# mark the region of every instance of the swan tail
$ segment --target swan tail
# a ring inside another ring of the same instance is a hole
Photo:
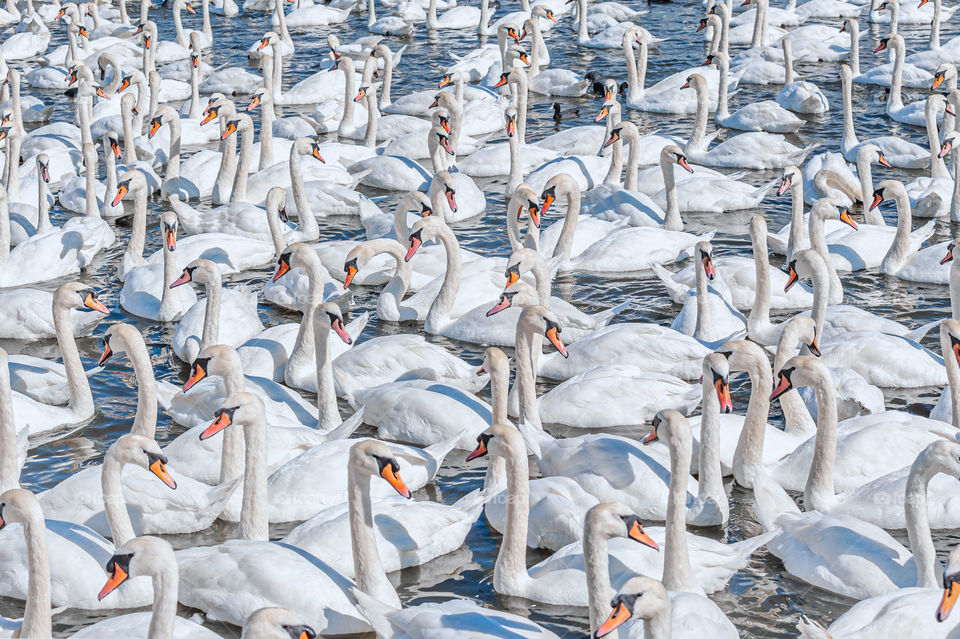
[[[782,487],[760,466],[755,466],[753,483],[754,495],[754,510],[765,530],[775,530],[777,526],[776,522],[779,516],[786,513],[800,513],[799,508]]]
[[[591,316],[591,319],[594,320],[594,327],[599,328],[605,326],[617,315],[629,307],[630,303],[629,301],[617,305],[608,310],[597,313]]]
[[[158,400],[159,407],[165,410],[169,408],[175,396],[180,393],[180,388],[177,386],[163,380],[157,380]]]
[[[370,318],[369,312],[365,312],[353,320],[345,327],[347,332],[351,337],[355,343],[366,326]],[[337,296],[338,301],[343,296]]]
[[[518,421],[517,426],[522,436],[529,451],[538,461],[543,458],[542,445],[553,442],[554,438],[544,430],[535,426],[527,421]]]
[[[691,288],[675,280],[674,273],[659,264],[653,264],[652,269],[666,289],[670,298],[676,303],[682,303],[683,299]]]
[[[800,639],[833,639],[832,636],[822,624],[809,618],[803,614],[796,627],[800,634]]]
[[[396,609],[380,601],[356,588],[350,588],[350,592],[356,599],[356,607],[373,628],[378,637],[392,637],[397,636],[399,631],[401,636],[405,636],[400,629],[394,627],[387,616]]]
[[[903,335],[905,337],[911,340],[918,342],[922,340],[930,330],[939,326],[941,320],[935,320],[912,330]]]
[[[777,536],[778,531],[772,530],[729,545],[736,556],[745,558],[750,556],[757,550],[768,543],[772,539]]]
[[[916,240],[922,237],[922,241],[925,241],[931,237],[935,231],[936,219],[932,219],[922,226],[911,233],[912,238]]]
[[[775,178],[766,184],[758,188],[755,193],[756,197],[755,204],[758,205],[774,187],[779,184],[780,180],[779,178]]]
[[[338,426],[327,431],[325,441],[332,441],[345,439],[351,436],[362,423],[364,408],[362,406]]]

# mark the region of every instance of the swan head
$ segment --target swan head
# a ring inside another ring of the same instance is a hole
[[[179,225],[179,219],[175,213],[168,211],[161,215],[160,222],[161,235],[164,239],[164,248],[168,251],[173,253],[176,249],[176,245],[177,233]]]
[[[659,551],[659,546],[644,530],[640,518],[629,508],[618,502],[607,502],[597,504],[590,508],[585,515],[584,537],[596,533],[607,539],[626,537]]]
[[[507,107],[504,112],[506,131],[506,135],[509,137],[513,137],[516,135],[517,111],[514,107]]]
[[[102,600],[132,577],[147,576],[151,577],[170,572],[171,567],[175,572],[176,560],[172,546],[165,540],[150,536],[142,536],[131,539],[118,548],[115,553],[107,562],[105,568],[108,576],[107,581],[98,595],[98,600]]]
[[[315,251],[309,244],[299,242],[289,245],[286,249],[280,256],[277,261],[277,269],[272,278],[274,282],[282,277],[293,268],[301,268],[309,273],[320,265],[320,261]]]
[[[220,287],[222,284],[222,277],[218,266],[213,262],[203,258],[194,260],[187,265],[179,278],[169,285],[171,289],[175,288],[192,281],[208,286],[213,286]]]
[[[825,282],[827,277],[827,270],[826,263],[816,250],[812,249],[804,249],[793,254],[792,258],[788,264],[788,280],[784,288],[785,292],[789,291],[800,279],[807,279],[817,282]]]
[[[516,187],[508,205],[508,212],[515,209],[517,223],[522,219],[522,213],[526,210],[535,226],[538,230],[541,225],[541,220],[539,206],[540,202],[538,196],[530,186],[526,183],[522,183]]]
[[[764,349],[755,342],[748,339],[730,340],[720,347],[720,351],[727,358],[730,372],[739,372],[766,371],[769,376],[770,368],[770,362]]]
[[[448,155],[452,156],[456,154],[456,152],[450,143],[448,136],[449,123],[447,121],[445,126],[435,126],[431,128],[430,135],[435,137],[437,143]],[[448,193],[448,194],[454,192],[451,188]],[[451,210],[455,212],[456,208],[451,207]],[[440,117],[445,119],[441,113]]]
[[[121,467],[128,464],[137,465],[152,473],[171,489],[176,489],[177,484],[166,468],[167,459],[163,454],[159,446],[153,438],[133,433],[128,433],[117,439],[110,447],[105,456],[104,465],[113,464]]]
[[[129,194],[146,196],[147,185],[145,176],[140,170],[132,169],[124,172],[118,180],[117,192],[112,204],[115,207]]]
[[[71,282],[61,285],[56,291],[53,298],[53,307],[58,308],[86,310],[93,310],[101,313],[108,314],[109,310],[98,298],[97,292],[87,284],[80,282]]]
[[[934,75],[934,80],[931,87],[932,91],[936,89],[947,80],[951,80],[956,81],[957,77],[957,70],[955,65],[946,61],[938,67]]]
[[[350,451],[349,463],[350,473],[371,476],[380,476],[385,480],[402,496],[409,499],[412,495],[400,475],[401,467],[392,450],[385,444],[379,440],[367,439],[359,442],[352,447]]]
[[[938,473],[945,474],[955,478],[960,478],[960,442],[954,439],[945,437],[931,443],[922,451],[913,465],[911,472],[922,469],[931,475]]]
[[[789,359],[776,374],[774,390],[770,397],[771,402],[791,389],[806,386],[813,386],[822,384],[826,379],[828,383],[832,383],[829,371],[816,357],[799,355]]]
[[[287,193],[284,187],[275,186],[270,188],[265,199],[265,207],[268,215],[278,215],[285,224],[288,220],[286,205]]]
[[[796,166],[789,166],[784,169],[780,184],[777,191],[777,195],[781,196],[785,193],[795,184],[802,184],[802,171]]]
[[[715,280],[716,274],[714,263],[712,258],[713,248],[711,243],[707,241],[699,241],[695,247],[698,273],[701,269],[709,281]]]
[[[508,308],[515,306],[521,308],[539,304],[539,297],[534,288],[523,282],[516,282],[512,289],[502,291],[495,305],[486,312],[486,316],[490,317]]]
[[[574,178],[566,173],[559,173],[547,181],[541,193],[540,198],[542,203],[540,211],[541,217],[546,215],[550,207],[556,199],[562,195],[566,195],[570,198],[575,199],[579,199],[581,195],[579,186]]]
[[[560,336],[562,328],[556,315],[549,308],[536,304],[524,308],[518,321],[518,331],[522,329],[527,331],[531,334],[542,333],[564,358],[568,357],[567,350]]]
[[[705,355],[702,365],[702,380],[706,399],[707,388],[712,387],[717,397],[719,404],[720,413],[730,413],[734,410],[730,393],[729,380],[730,369],[727,357],[721,351]]]
[[[467,462],[489,454],[491,457],[506,458],[521,451],[526,452],[525,444],[522,436],[516,428],[509,424],[493,424],[486,430],[480,433],[476,438],[477,446],[466,458]]]
[[[611,602],[612,611],[605,621],[598,627],[593,636],[596,639],[607,636],[631,618],[644,619],[648,620],[658,616],[670,616],[672,607],[667,591],[661,582],[648,577],[635,577],[627,581]]]
[[[956,546],[950,553],[944,572],[943,582],[944,592],[941,602],[936,612],[936,617],[939,623],[945,621],[948,617],[960,594],[960,546]]]
[[[538,5],[534,6],[530,14],[539,18],[546,18],[550,20],[555,23],[558,21],[551,9],[544,5]]]
[[[953,148],[955,148],[960,140],[960,132],[954,131],[946,136],[942,144],[941,149],[938,155],[941,158],[945,157]]]
[[[818,345],[816,323],[811,316],[797,316],[790,319],[781,335],[781,340],[791,346],[791,350],[797,345],[806,345],[811,355],[818,357],[822,354]]]
[[[252,393],[244,392],[236,392],[225,398],[222,405],[215,413],[215,418],[201,433],[199,437],[201,441],[213,436],[232,425],[243,426],[264,424],[265,420],[265,410],[263,402],[260,397]]]
[[[499,375],[503,376],[505,381],[509,374],[509,360],[505,353],[499,347],[491,346],[486,349],[482,357],[482,361],[476,372],[478,376],[482,375],[486,373],[492,376]]]
[[[11,523],[20,523],[26,525],[32,525],[43,526],[44,517],[42,509],[34,494],[29,490],[21,488],[14,488],[0,494],[0,531]]]
[[[692,88],[699,93],[707,90],[707,82],[703,75],[696,73],[689,76],[686,81],[681,87],[681,89]]]
[[[907,197],[905,188],[901,182],[897,180],[883,180],[877,186],[873,194],[873,200],[870,206],[870,210],[874,210],[883,202],[887,199],[892,199],[896,200],[899,197]]]
[[[643,446],[661,440],[673,449],[692,450],[692,435],[689,423],[683,415],[674,409],[664,409],[656,414],[652,422],[651,432],[642,440]]]
[[[257,51],[261,51],[268,46],[272,46],[280,42],[280,39],[276,32],[269,31],[264,34],[259,43],[257,47]]]
[[[685,170],[690,173],[694,173],[694,169],[689,164],[682,148],[673,144],[664,146],[661,150],[660,159],[661,167],[667,167],[672,163],[676,162],[676,164]]]
[[[420,247],[425,243],[436,239],[445,234],[451,234],[444,221],[438,215],[430,215],[417,220],[414,224],[408,237],[408,249],[405,257],[405,261],[410,261]]]
[[[256,610],[244,621],[244,633],[250,636],[265,639],[316,639],[317,635],[313,628],[303,623],[302,619],[285,608],[275,607],[267,607]]]
[[[940,328],[940,334],[942,355],[946,359],[949,351],[960,366],[960,321],[949,318],[942,320]]]
[[[135,327],[129,324],[122,323],[118,323],[110,326],[102,338],[103,351],[98,361],[98,366],[102,366],[116,353],[124,353],[133,348],[146,349],[145,343],[142,335]]]
[[[335,302],[321,302],[317,307],[314,317],[314,321],[318,337],[321,336],[325,339],[329,331],[333,330],[343,342],[349,345],[353,343],[351,336],[347,333],[340,308]]]
[[[520,248],[513,252],[509,259],[505,272],[507,282],[504,288],[508,289],[512,286],[518,283],[522,272],[528,271],[537,264],[543,262],[543,259],[538,252],[530,248]]]
[[[218,344],[209,346],[200,352],[191,364],[188,379],[184,386],[184,392],[188,391],[199,382],[208,376],[227,376],[242,371],[242,363],[238,353],[232,346]]]

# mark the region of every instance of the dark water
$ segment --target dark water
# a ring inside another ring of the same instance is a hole
[[[492,572],[499,539],[480,518],[459,552],[398,576],[402,599],[414,603],[460,596],[527,614],[564,637],[580,637],[587,633],[586,611],[550,608],[502,598],[492,591]],[[813,589],[785,574],[779,561],[761,549],[748,566],[733,577],[727,589],[713,597],[745,637],[790,637],[801,613],[829,623],[854,602]],[[85,465],[99,463],[108,445],[129,429],[136,407],[134,376],[124,357],[116,359],[91,380],[98,411],[91,423],[66,439],[32,450],[23,473],[23,484],[36,491],[44,490]],[[645,276],[617,279],[586,275],[562,277],[555,282],[554,293],[592,313],[629,300],[621,320],[668,323],[677,311],[654,278]],[[118,245],[104,253],[82,278],[96,288],[112,311],[92,337],[78,340],[88,367],[99,354],[97,336],[114,322],[131,322],[144,332],[158,377],[181,385],[185,378],[185,368],[167,347],[174,329],[126,316],[118,302],[120,288],[113,274],[130,231],[127,225],[117,227]],[[947,287],[911,284],[871,271],[843,276],[848,302],[911,325],[942,318],[949,309]],[[651,54],[648,85],[675,71],[702,63],[703,35],[693,33],[703,9],[699,2],[650,3],[626,2],[650,10],[642,22],[654,35],[670,38]],[[453,53],[464,53],[479,45],[477,35],[465,32],[427,33],[423,27],[409,40],[387,39],[392,49],[408,46],[395,77],[393,98],[435,85]],[[777,229],[789,219],[789,198],[770,195],[760,209],[725,215],[684,215],[689,228],[718,228],[714,244],[718,255],[749,252],[748,221],[756,212],[765,214],[772,229]],[[545,35],[555,66],[624,80],[626,75],[620,50],[578,49],[570,16]],[[345,43],[367,34],[365,13],[353,14],[346,25],[293,31],[297,55],[283,59],[288,86],[310,73],[327,53],[326,35],[336,32]],[[245,64],[247,47],[270,27],[268,14],[243,14],[230,18],[213,17],[216,46],[203,57],[213,66]],[[798,73],[827,91],[833,111],[805,125],[795,142],[818,142],[827,150],[838,150],[842,124],[837,64],[797,64]],[[488,207],[483,219],[456,226],[458,237],[467,248],[493,255],[509,254],[503,230],[503,181],[485,182]],[[600,105],[594,99],[562,99],[564,119],[559,127],[553,120],[553,100],[532,94],[527,139],[535,141],[564,127],[590,123]],[[861,136],[893,132],[925,145],[924,131],[891,122],[883,113],[884,90],[853,85],[857,129]],[[450,456],[435,485],[418,497],[451,501],[482,484],[484,464],[465,464],[459,455]],[[737,540],[761,532],[750,505],[752,495],[734,486],[730,524],[718,534],[724,539]],[[645,130],[687,136],[693,116],[658,115],[625,110],[625,115]],[[64,636],[109,614],[66,611],[55,617],[55,632]],[[871,53],[881,28],[862,21],[861,64],[864,70],[884,61]],[[216,542],[235,534],[231,526],[219,526],[200,535],[170,538],[176,546]],[[321,220],[322,239],[362,237],[362,229],[348,222]],[[889,406],[927,413],[939,392],[937,388],[918,398],[889,397]],[[752,100],[771,98],[776,88],[745,86],[731,101],[732,110]],[[908,52],[926,49],[927,29],[901,25]],[[403,331],[423,332],[420,327],[379,324],[375,318],[367,325],[363,338]],[[56,356],[55,343],[3,344],[9,351]],[[479,362],[481,348],[427,335],[473,362]],[[376,290],[360,288],[354,292],[353,312],[375,309]],[[53,92],[40,92],[40,98],[58,104],[55,119],[72,119],[71,103]],[[290,321],[297,316],[262,304],[260,310],[265,325]],[[151,11],[164,39],[173,38],[169,7]],[[162,414],[158,424],[158,439],[163,445],[182,431]],[[153,217],[165,208],[152,200],[147,252],[160,248]],[[270,274],[264,270],[232,278],[259,288]],[[22,612],[21,603],[0,599],[0,613],[16,617]],[[934,536],[941,551],[958,541],[956,534],[940,531]],[[746,406],[746,386],[740,378],[734,383],[735,406]],[[890,177],[907,178],[906,172],[874,167],[876,181]],[[954,235],[949,222],[939,220],[934,242]],[[754,172],[745,179],[758,185],[777,176],[770,172]],[[65,41],[63,27],[55,24],[51,48]],[[905,89],[905,102],[923,98],[925,92]],[[240,636],[237,627],[215,627],[225,636]],[[944,41],[958,32],[954,25],[944,24]],[[186,27],[199,28],[199,17],[185,16]],[[500,15],[517,9],[512,2],[497,11]],[[54,209],[54,220],[63,219],[63,211]],[[388,211],[395,196],[380,204]],[[281,537],[287,530],[275,528],[273,536]],[[938,351],[933,338],[924,343]],[[542,559],[530,552],[531,564]],[[197,611],[181,610],[187,617]]]

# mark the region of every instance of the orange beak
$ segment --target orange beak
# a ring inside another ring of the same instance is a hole
[[[945,79],[945,75],[941,72],[938,72],[935,76],[934,81],[931,87],[931,89],[935,90],[942,84]]]
[[[98,366],[102,367],[110,358],[114,354],[109,344],[108,340],[104,337],[103,344],[104,349],[98,361]]]
[[[171,227],[167,227],[165,233],[165,237],[167,250],[171,251],[171,252],[176,250],[176,230]]]
[[[399,475],[398,471],[394,469],[394,465],[393,462],[388,462],[383,467],[380,474],[400,495],[408,499],[411,497],[411,493]]]
[[[873,210],[879,206],[884,200],[884,199],[880,191],[874,191],[874,198],[872,202],[869,210]]]
[[[844,208],[840,215],[840,220],[848,225],[855,230],[858,230],[858,226],[856,222],[852,218],[848,209]]]
[[[940,264],[944,264],[952,260],[953,259],[952,250],[952,245],[948,245],[947,252],[940,262]]]
[[[122,160],[122,152],[119,144],[115,142],[111,142],[111,149],[114,155],[116,160]]]
[[[731,413],[733,409],[732,399],[731,397],[728,380],[722,379],[723,378],[715,380],[715,388],[720,404],[720,413]]]
[[[648,445],[654,442],[658,441],[657,423],[655,420],[653,427],[651,431],[642,441],[642,445]]]
[[[514,137],[516,133],[516,125],[515,120],[512,118],[507,120],[507,125],[506,129],[508,137]]]
[[[319,147],[314,143],[312,150],[312,156],[316,159],[322,163],[326,163],[324,158],[320,155]]]
[[[505,73],[503,73],[493,87],[494,88],[499,88],[503,86],[507,83],[508,79],[508,75]]]
[[[694,169],[690,165],[687,160],[684,156],[680,155],[677,159],[677,164],[690,173],[694,173]]]
[[[247,111],[251,111],[259,106],[261,102],[259,96],[254,96],[251,100],[246,109]]]
[[[345,267],[346,275],[344,285],[345,288],[349,286],[353,279],[356,275],[358,271],[355,265],[349,265]]]
[[[882,51],[887,48],[887,41],[885,40],[881,40],[878,45],[874,50],[873,52],[876,53]]]
[[[777,195],[782,196],[790,187],[792,183],[792,177],[785,175],[781,180],[781,182],[778,188]]]
[[[95,297],[93,293],[89,293],[86,297],[83,302],[84,306],[91,309],[105,314],[109,314],[109,309],[104,305]]]
[[[191,281],[192,278],[189,269],[185,268],[181,276],[176,280],[170,284],[170,288],[172,289]]]
[[[446,86],[452,82],[450,74],[445,74],[442,78],[440,82],[438,84],[438,88],[442,88]]]
[[[227,124],[221,136],[221,140],[225,140],[237,130],[237,127],[235,122],[232,121]]]
[[[564,358],[568,358],[568,352],[559,334],[561,329],[557,326],[549,322],[545,334],[545,335],[550,342]]]
[[[770,397],[770,402],[778,398],[792,388],[792,384],[788,377],[781,372],[779,376],[780,380]]]
[[[201,125],[205,125],[217,117],[218,117],[218,113],[216,109],[208,109],[208,110],[205,116],[201,121]]]
[[[595,122],[599,122],[606,118],[609,113],[609,107],[604,106],[595,118]]]
[[[539,229],[541,225],[541,220],[539,212],[537,207],[535,204],[531,204],[529,208],[529,215],[535,226],[535,227]]]
[[[452,212],[457,212],[458,208],[457,203],[455,197],[455,190],[447,188],[445,193],[448,205]]]
[[[184,392],[188,391],[195,385],[208,376],[203,364],[198,361],[195,361],[192,366],[191,370],[191,374],[184,386]]]
[[[944,590],[943,596],[940,604],[936,612],[936,617],[939,623],[946,620],[960,595],[960,584],[951,582]]]
[[[486,455],[488,451],[486,443],[486,437],[480,436],[482,437],[478,437],[478,444],[476,448],[466,457],[466,461],[471,461],[482,456]]]
[[[594,637],[598,639],[603,637],[611,633],[632,617],[632,612],[628,610],[626,605],[622,602],[618,602],[617,607],[613,609],[608,617],[594,633]]]
[[[798,273],[795,268],[795,261],[789,265],[788,280],[784,288],[784,292],[788,291],[796,284],[799,279]]]
[[[881,151],[878,158],[878,163],[888,168],[893,168],[891,164],[886,160],[884,156]]]
[[[628,532],[628,537],[638,542],[657,550],[659,550],[659,546],[644,530],[638,519],[635,518]]]
[[[203,441],[215,435],[230,426],[232,422],[231,418],[227,412],[222,410],[217,412],[217,415],[213,422],[200,434],[200,440]]]
[[[821,357],[822,353],[818,345],[816,338],[814,338],[809,345],[808,343],[808,348],[811,354],[817,357]]]
[[[358,93],[354,99],[355,102],[358,102],[364,98],[366,94],[366,90],[363,88],[361,88]]]
[[[167,486],[172,489],[176,489],[177,485],[175,481],[168,472],[165,465],[165,458],[160,457],[156,457],[151,462],[148,469],[159,478]]]
[[[128,192],[129,190],[126,185],[119,185],[117,189],[116,195],[112,202],[112,206],[117,206]]]
[[[948,139],[949,140],[945,140],[938,155],[941,158],[945,157],[947,153],[949,153],[953,146],[952,141]]]
[[[103,90],[101,87],[97,87],[96,90],[96,95],[102,98],[109,100],[110,98]]]
[[[188,3],[185,7],[186,11],[191,14],[195,14],[196,13],[194,8],[190,5]]]
[[[715,268],[710,255],[705,254],[702,258],[704,268],[706,276],[711,281],[715,279],[716,275]]]
[[[278,262],[278,267],[276,273],[273,275],[272,280],[274,282],[278,280],[290,270],[290,266],[288,261],[282,256]]]
[[[114,561],[114,566],[113,571],[108,580],[101,590],[98,595],[98,601],[101,600],[122,584],[129,576],[127,572]]]
[[[516,265],[508,267],[506,274],[507,281],[505,286],[505,290],[508,289],[520,279],[519,268]]]
[[[269,45],[269,42],[267,38],[262,38],[257,48],[257,52],[262,50],[267,46]]]
[[[148,134],[148,138],[152,139],[156,133],[160,129],[162,122],[158,119],[156,119],[151,122],[151,126]]]
[[[345,343],[349,345],[352,344],[352,338],[347,332],[341,318],[337,317],[331,317],[331,326],[335,332],[341,339]]]
[[[409,262],[423,243],[419,235],[420,234],[411,234],[409,238],[409,245],[408,250],[405,256],[405,261]]]

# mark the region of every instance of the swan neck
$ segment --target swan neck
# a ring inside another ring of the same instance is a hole
[[[115,547],[119,547],[136,536],[132,524],[122,492],[121,474],[124,467],[116,456],[108,454],[104,460],[101,472],[101,486],[104,503],[104,510],[111,536]]]
[[[881,265],[881,270],[885,272],[897,272],[909,260],[911,251],[910,244],[912,225],[912,218],[909,200],[905,191],[896,188],[893,195],[897,210],[897,226],[894,239]]]
[[[861,200],[864,204],[865,211],[864,215],[868,224],[880,226],[885,226],[885,222],[879,208],[871,210],[868,203],[872,200],[874,188],[873,188],[872,165],[865,155],[858,153],[857,162],[857,172],[861,187]]]
[[[240,152],[238,164],[234,176],[233,184],[231,192],[231,201],[235,202],[247,200],[246,191],[253,147],[254,130],[251,122],[249,125],[243,126],[240,132]]]
[[[843,131],[841,148],[844,149],[856,147],[859,143],[857,137],[854,126],[852,107],[852,83],[845,73],[841,73],[841,77],[843,108]],[[856,46],[860,46],[858,42]]]
[[[23,527],[27,552],[28,577],[26,605],[19,635],[23,637],[47,637],[52,636],[50,583],[50,565],[47,544],[47,532],[41,509],[36,507]]]
[[[699,456],[699,467],[697,504],[703,511],[718,514],[725,523],[729,516],[729,505],[723,483],[720,453],[720,426],[719,422],[720,408],[719,401],[711,379],[704,375]]]
[[[332,363],[329,351],[329,340],[330,334],[328,323],[320,314],[322,310],[315,315],[314,320],[317,325],[314,330],[316,370],[318,387],[317,389],[319,414],[318,419],[318,429],[325,432],[331,430],[340,425],[342,421],[337,402]]]
[[[567,211],[561,232],[553,252],[553,257],[563,256],[565,260],[570,258],[575,233],[581,206],[581,194],[578,187],[574,184],[564,185],[567,197]],[[560,185],[558,185],[558,193],[560,189]]]
[[[904,497],[904,503],[907,530],[910,548],[914,556],[917,572],[917,586],[923,588],[941,588],[940,576],[941,570],[937,557],[928,518],[927,499],[927,489],[929,482],[936,473],[931,467],[925,450],[918,458],[911,467],[907,480]]]
[[[220,279],[216,278],[204,285],[206,298],[204,320],[202,329],[200,350],[202,351],[208,347],[219,343],[219,329],[222,291]]]
[[[138,387],[136,416],[130,432],[154,439],[156,434],[156,422],[158,406],[157,386],[153,368],[150,361],[149,354],[145,345],[142,341],[127,344],[125,351],[134,371]]]
[[[297,148],[297,143],[291,146],[289,166],[292,194],[297,210],[298,222],[301,233],[301,238],[305,240],[316,240],[319,236],[319,226],[307,197],[302,170],[302,154]]]
[[[70,318],[70,309],[61,304],[54,303],[53,308],[53,320],[58,344],[63,362],[69,390],[69,406],[74,416],[84,418],[93,414],[94,408],[92,393],[85,373],[76,342]]]
[[[818,417],[813,459],[804,492],[804,500],[808,510],[819,510],[827,512],[835,501],[834,480],[834,470],[836,459],[838,414],[837,415],[836,395],[829,372],[824,368],[819,372],[814,388],[817,401]]]
[[[671,473],[665,524],[664,562],[662,583],[669,591],[682,592],[702,592],[693,576],[686,539],[686,500],[692,449],[690,430],[683,430],[670,448]]]
[[[374,520],[370,495],[370,475],[359,473],[351,468],[348,472],[348,509],[355,577],[358,589],[384,603],[400,608],[400,603],[397,593],[387,578],[381,560],[374,532]]]
[[[263,170],[270,166],[274,163],[273,150],[273,123],[275,119],[275,114],[271,100],[261,100],[261,119],[259,169]]]
[[[709,341],[713,338],[712,321],[712,310],[710,305],[709,292],[709,285],[702,260],[698,259],[695,264],[697,317],[694,335],[695,339]]]
[[[591,636],[607,617],[611,611],[610,603],[612,596],[609,572],[608,538],[602,532],[588,511],[584,524],[583,550],[585,571],[587,584],[589,621],[590,625]]]
[[[153,609],[146,639],[165,639],[174,636],[178,598],[179,576],[176,566],[165,563],[162,563],[158,572],[152,578],[153,596]]]
[[[772,374],[767,361],[752,361],[748,370],[751,386],[749,401],[740,436],[734,453],[733,466],[735,479],[746,488],[754,488],[754,468],[763,465],[763,449],[770,403],[766,389],[772,388]]]
[[[506,512],[507,517],[503,537],[494,568],[494,591],[505,593],[523,593],[523,585],[530,579],[526,569],[526,549],[529,509],[529,474],[527,457],[524,451],[515,450],[513,446],[505,446],[507,450],[505,459],[508,497]]]
[[[0,350],[0,395],[0,494],[7,490],[20,487],[20,469],[18,461],[17,433],[13,410],[9,371],[6,353]]]
[[[542,428],[536,394],[535,364],[540,346],[540,341],[535,339],[532,330],[522,322],[518,322],[516,332],[515,343],[516,375],[515,382],[518,392],[520,421],[529,423],[538,428]]]
[[[427,330],[433,332],[441,327],[448,321],[453,304],[459,291],[461,275],[461,261],[458,241],[449,227],[441,226],[437,237],[444,248],[446,259],[446,269],[443,281],[437,296],[431,306],[426,320]]]
[[[770,303],[771,298],[769,264],[769,257],[767,247],[766,230],[760,230],[752,237],[756,284],[754,302],[750,310],[747,324],[748,333],[760,327],[766,327],[770,325]]]
[[[267,445],[265,416],[261,411],[259,416],[244,424],[243,437],[245,446],[244,463],[244,474],[239,539],[267,541],[269,538],[267,490],[268,471],[266,447]]]

